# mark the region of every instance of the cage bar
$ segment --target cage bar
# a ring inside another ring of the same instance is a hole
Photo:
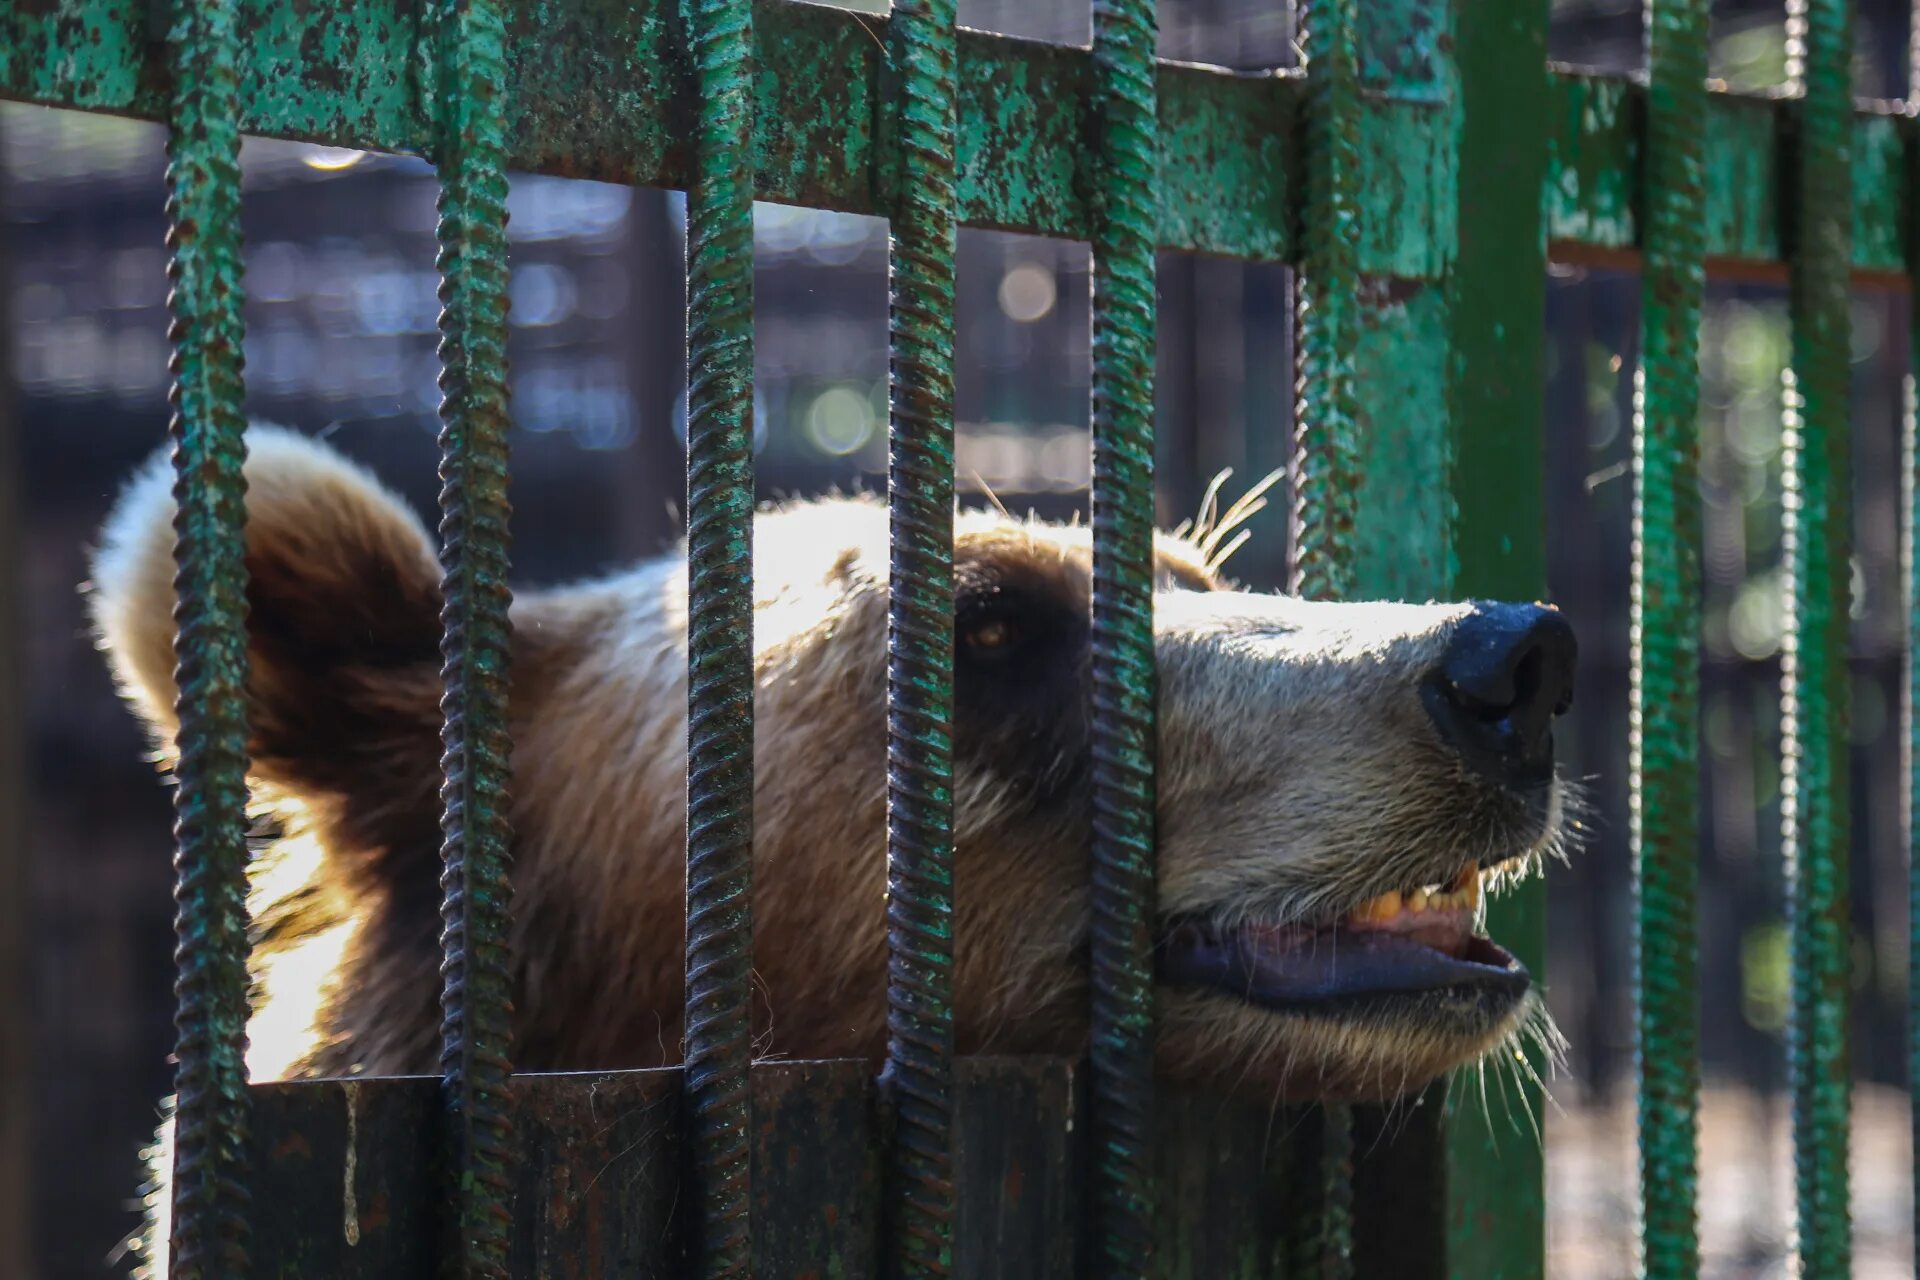
[[[1293,560],[1290,586],[1295,594],[1316,599],[1339,599],[1352,595],[1355,570],[1354,540],[1362,465],[1355,360],[1359,322],[1359,144],[1356,118],[1359,99],[1354,0],[1316,0],[1300,7],[1301,43],[1307,62],[1307,210],[1303,222],[1301,266],[1294,282],[1297,359],[1293,469]]]
[[[956,112],[954,0],[905,0],[892,10],[888,34],[895,79],[891,109],[897,141],[897,184],[890,235],[889,595],[887,707],[888,839],[888,1048],[882,1083],[894,1114],[888,1209],[892,1263],[902,1277],[951,1275],[955,1199],[952,1160],[953,1106],[953,394]]]
[[[1299,41],[1306,64],[1307,213],[1302,221],[1301,266],[1294,282],[1297,369],[1293,466],[1293,558],[1290,589],[1303,597],[1334,601],[1353,595],[1356,571],[1355,534],[1362,478],[1359,402],[1355,366],[1359,334],[1360,278],[1357,248],[1360,228],[1358,106],[1357,0],[1313,0],[1298,5]],[[1328,1105],[1316,1173],[1321,1182],[1318,1221],[1296,1223],[1296,1256],[1310,1256],[1324,1280],[1345,1280],[1353,1271],[1354,1114],[1344,1105]]]
[[[1448,279],[1448,393],[1451,422],[1452,594],[1455,599],[1539,600],[1546,592],[1545,342],[1547,209],[1537,196],[1553,173],[1557,131],[1552,78],[1514,72],[1546,63],[1549,0],[1491,5],[1471,0],[1449,0],[1453,16],[1455,72],[1461,116],[1457,182],[1458,252]],[[1499,1100],[1508,1117],[1486,1107],[1473,1076],[1456,1073],[1449,1085],[1445,1129],[1445,1272],[1451,1276],[1535,1280],[1545,1276],[1545,1153],[1526,1122],[1545,1110],[1546,1046],[1525,1036],[1506,1062],[1487,1062],[1487,1073],[1508,1072]],[[1488,929],[1543,983],[1546,974],[1545,880],[1535,876],[1486,904]]]
[[[168,111],[168,261],[176,518],[176,861],[176,1057],[170,1270],[175,1280],[218,1280],[247,1274],[250,1229],[245,1148],[248,1114],[245,1054],[248,1011],[246,616],[243,342],[236,8],[232,0],[196,0],[179,5],[167,34],[173,85]]]
[[[1096,217],[1092,245],[1092,659],[1093,857],[1090,940],[1092,964],[1090,1090],[1092,1241],[1096,1275],[1143,1275],[1151,1252],[1153,1206],[1150,1159],[1154,1014],[1151,934],[1155,901],[1154,841],[1153,430],[1155,339],[1155,252],[1158,127],[1155,64],[1157,18],[1154,0],[1093,0],[1093,97],[1098,134]]]
[[[443,696],[442,817],[442,1076],[449,1140],[445,1178],[453,1265],[463,1277],[505,1278],[508,1264],[513,1129],[509,1089],[511,1017],[507,943],[509,913],[508,706],[509,649],[508,406],[506,363],[508,266],[504,111],[506,30],[500,0],[446,0],[436,9],[439,202],[437,270],[440,276],[440,436]]]
[[[1798,232],[1790,263],[1791,367],[1786,378],[1782,537],[1788,578],[1788,619],[1783,638],[1782,822],[1790,920],[1792,984],[1789,1052],[1796,1182],[1795,1252],[1802,1275],[1846,1276],[1851,1259],[1848,1193],[1849,1056],[1848,1047],[1849,942],[1847,769],[1850,503],[1849,432],[1850,321],[1847,267],[1851,240],[1851,22],[1846,0],[1790,0],[1788,11],[1788,78],[1802,99],[1793,204]]]
[[[1646,1277],[1684,1277],[1697,1272],[1696,1154],[1699,1087],[1695,904],[1698,875],[1698,736],[1701,527],[1697,463],[1698,344],[1704,284],[1704,132],[1708,62],[1707,0],[1650,0],[1645,17],[1649,74],[1645,152],[1646,212],[1642,277],[1641,356],[1634,436],[1635,520],[1630,636],[1630,819],[1635,863],[1640,1175],[1639,1268]]]
[[[746,0],[701,0],[692,10],[692,50],[699,95],[693,179],[687,195],[687,348],[688,674],[685,1058],[700,1275],[745,1276],[750,1268],[751,873],[753,825],[753,414],[752,11]]]

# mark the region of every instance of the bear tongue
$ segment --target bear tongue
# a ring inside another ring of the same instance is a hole
[[[1386,921],[1364,923],[1349,919],[1332,926],[1312,928],[1295,925],[1247,925],[1233,932],[1246,948],[1263,958],[1298,949],[1314,950],[1317,942],[1324,947],[1331,934],[1357,938],[1389,936],[1406,940],[1459,959],[1465,955],[1472,937],[1470,915],[1460,911],[1404,913]]]
[[[1436,913],[1427,919],[1395,921],[1394,927],[1355,929],[1346,924],[1314,930],[1297,926],[1250,926],[1220,932],[1189,926],[1173,930],[1159,945],[1160,976],[1171,983],[1211,986],[1256,1003],[1273,1006],[1305,1004],[1340,996],[1421,992],[1468,982],[1527,983],[1526,971],[1495,943],[1472,936],[1465,921]]]

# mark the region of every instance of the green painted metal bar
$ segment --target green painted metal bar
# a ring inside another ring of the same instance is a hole
[[[1093,856],[1091,907],[1092,1014],[1090,1108],[1094,1273],[1114,1278],[1144,1275],[1152,1247],[1151,1137],[1154,1010],[1152,936],[1155,896],[1154,812],[1153,439],[1155,335],[1155,160],[1159,122],[1154,75],[1157,16],[1154,0],[1093,0],[1093,47],[1097,157],[1092,304],[1092,654]]]
[[[494,0],[443,0],[433,13],[438,41],[435,92],[438,109],[440,331],[442,641],[443,677],[442,1072],[450,1142],[446,1172],[452,1267],[468,1278],[507,1276],[509,1242],[512,1129],[508,1058],[512,1020],[507,950],[510,840],[507,707],[509,674],[507,296],[504,32],[502,9]]]
[[[176,827],[176,1091],[170,1269],[175,1280],[215,1280],[246,1275],[248,1264],[246,1029],[248,1011],[246,613],[242,278],[239,230],[240,187],[235,6],[228,0],[181,2],[167,31],[173,90],[168,112],[168,263],[176,517]]]
[[[1301,6],[1302,46],[1309,63],[1307,114],[1307,181],[1301,268],[1295,283],[1297,351],[1292,589],[1296,595],[1334,600],[1353,593],[1354,543],[1360,484],[1359,414],[1354,365],[1358,342],[1359,268],[1356,246],[1360,221],[1357,54],[1355,0],[1315,0],[1311,8]]]
[[[890,102],[899,163],[891,228],[889,329],[890,341],[888,720],[888,1056],[883,1081],[895,1119],[888,1204],[893,1266],[905,1278],[952,1274],[955,1197],[953,1166],[953,402],[955,251],[955,6],[953,0],[901,0],[888,31],[897,86]]]
[[[507,162],[516,170],[685,189],[693,173],[692,147],[671,125],[698,112],[673,0],[610,7],[509,0]],[[252,134],[427,155],[435,127],[414,0],[236,0],[237,23],[250,55],[239,68],[242,129]],[[1157,73],[1160,113],[1155,233],[1161,248],[1267,260],[1294,260],[1304,158],[1287,141],[1306,89],[1302,78],[1161,63]],[[886,18],[789,0],[758,0],[754,7],[755,194],[764,199],[875,215],[889,212],[880,177],[893,162],[873,121],[884,94]],[[1082,124],[1093,116],[1093,72],[1088,51],[964,31],[959,35],[957,197],[961,224],[1075,239],[1091,238],[1095,209]],[[0,96],[162,120],[170,78],[163,50],[146,40],[148,0],[0,0]],[[1550,236],[1561,245],[1629,252],[1638,243],[1641,89],[1627,79],[1556,70],[1537,104],[1551,130],[1553,166],[1541,179]],[[1367,96],[1360,105],[1362,187],[1396,215],[1363,229],[1359,255],[1367,274],[1438,280],[1453,259],[1455,161],[1445,115],[1420,102]],[[1711,270],[1781,262],[1793,102],[1712,94],[1708,103],[1707,249]],[[1907,199],[1901,148],[1915,124],[1883,105],[1855,112],[1855,270],[1893,274],[1905,270],[1896,214]]]
[[[1848,1000],[1849,982],[1847,762],[1850,508],[1849,465],[1850,300],[1848,289],[1851,171],[1849,112],[1852,25],[1845,0],[1791,0],[1789,7],[1789,78],[1801,95],[1799,157],[1792,177],[1798,238],[1791,264],[1792,363],[1787,386],[1783,531],[1789,595],[1788,624],[1783,642],[1782,817],[1791,930],[1792,1007],[1789,1041],[1796,1179],[1795,1251],[1802,1275],[1846,1276],[1851,1258],[1847,1174],[1849,1106]]]
[[[1293,560],[1290,586],[1294,593],[1319,600],[1351,597],[1355,582],[1355,527],[1361,492],[1360,429],[1355,365],[1359,336],[1360,283],[1357,248],[1361,220],[1359,178],[1357,5],[1354,0],[1315,0],[1297,7],[1301,43],[1308,70],[1306,110],[1306,211],[1303,220],[1301,270],[1294,283],[1297,369],[1293,478]],[[1317,1271],[1328,1280],[1343,1280],[1352,1274],[1353,1115],[1348,1107],[1327,1106],[1318,1174],[1324,1185],[1318,1223],[1295,1223],[1295,1231],[1311,1234],[1314,1243],[1295,1252],[1317,1256]]]
[[[1647,10],[1646,232],[1643,251],[1640,381],[1634,434],[1635,526],[1630,636],[1630,813],[1637,905],[1634,945],[1637,985],[1640,1175],[1639,1274],[1663,1279],[1694,1276],[1698,1268],[1696,1161],[1699,1080],[1695,910],[1699,849],[1698,741],[1701,523],[1697,457],[1698,347],[1704,286],[1705,117],[1709,22],[1708,0],[1650,0]]]
[[[744,0],[700,0],[690,11],[692,56],[700,95],[694,146],[694,178],[687,197],[687,360],[688,663],[685,1058],[698,1273],[709,1277],[746,1276],[751,1265],[751,1018],[754,689],[752,542],[755,497],[752,449],[753,369],[752,9]]]
[[[1460,124],[1458,183],[1460,249],[1449,275],[1451,478],[1455,598],[1536,599],[1545,596],[1545,227],[1540,191],[1547,175],[1552,125],[1550,78],[1545,70],[1548,0],[1492,5],[1473,0],[1452,0]],[[1543,1118],[1545,1057],[1538,1043],[1524,1042],[1484,1068],[1506,1087],[1488,1082],[1489,1109],[1472,1075],[1455,1074],[1448,1091],[1445,1132],[1446,1274],[1459,1280],[1534,1280],[1545,1273],[1544,1157],[1534,1128]],[[1545,984],[1545,883],[1537,877],[1489,903],[1488,929]]]

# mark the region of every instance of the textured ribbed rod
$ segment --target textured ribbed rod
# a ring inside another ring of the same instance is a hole
[[[1155,78],[1156,12],[1152,0],[1095,0],[1093,7],[1094,98],[1100,143],[1093,243],[1092,512],[1093,543],[1092,658],[1093,825],[1091,916],[1091,1113],[1095,1275],[1141,1276],[1151,1255],[1153,1220],[1150,1155],[1154,1018],[1151,930],[1155,905],[1154,790],[1155,696],[1152,577],[1154,364],[1155,360],[1155,185],[1158,140]]]
[[[1354,362],[1358,339],[1358,293],[1359,171],[1357,59],[1355,29],[1357,0],[1316,0],[1301,8],[1302,44],[1307,60],[1307,211],[1303,221],[1302,263],[1295,284],[1297,371],[1292,489],[1294,494],[1292,591],[1314,599],[1338,599],[1352,594],[1354,568],[1354,536],[1360,472],[1359,411]]]
[[[1690,1277],[1697,1272],[1696,1153],[1698,1070],[1695,912],[1698,848],[1698,673],[1700,578],[1700,516],[1697,471],[1698,336],[1704,285],[1704,162],[1708,21],[1708,0],[1652,0],[1647,11],[1648,100],[1641,368],[1634,438],[1635,511],[1631,623],[1630,747],[1631,835],[1635,863],[1640,1165],[1640,1274],[1656,1278]]]
[[[884,1082],[894,1113],[889,1219],[894,1273],[905,1278],[951,1274],[954,1191],[951,1161],[953,1013],[952,660],[953,373],[955,214],[955,6],[952,0],[909,0],[895,5],[890,24],[900,155],[900,182],[890,232],[890,561],[888,653],[888,1051]]]
[[[245,685],[247,675],[242,346],[242,269],[239,246],[240,187],[235,12],[232,0],[181,2],[169,33],[174,72],[167,168],[175,485],[178,760],[176,766],[176,1092],[171,1271],[176,1280],[213,1280],[246,1274],[248,1234],[245,1179],[247,974]]]
[[[1797,1195],[1795,1245],[1801,1275],[1845,1277],[1850,1265],[1848,1182],[1849,1067],[1848,1028],[1849,967],[1847,774],[1849,571],[1850,194],[1851,32],[1846,0],[1791,0],[1788,12],[1789,75],[1803,95],[1793,201],[1798,232],[1791,265],[1792,368],[1786,390],[1783,538],[1790,596],[1783,650],[1782,819],[1791,931],[1792,991],[1789,1053]]]
[[[507,950],[509,830],[507,697],[509,676],[507,318],[508,262],[504,131],[505,33],[498,0],[447,0],[437,12],[440,61],[437,84],[441,365],[441,554],[443,578],[442,1065],[451,1142],[446,1173],[455,1266],[464,1278],[506,1276],[510,1219],[508,1167],[512,1130],[508,1084],[511,1013]]]
[[[1357,0],[1315,0],[1300,6],[1301,44],[1307,64],[1306,131],[1307,211],[1303,221],[1302,265],[1295,280],[1296,376],[1295,446],[1292,459],[1293,521],[1292,591],[1312,599],[1338,599],[1352,595],[1355,578],[1355,531],[1361,472],[1358,396],[1355,371],[1360,285],[1357,252],[1359,227],[1358,66],[1355,29]],[[1321,1222],[1294,1226],[1314,1237],[1322,1275],[1328,1280],[1345,1280],[1352,1268],[1352,1113],[1346,1106],[1328,1106],[1319,1176],[1324,1182]]]
[[[753,775],[753,634],[752,535],[754,487],[752,448],[753,266],[751,107],[752,61],[751,5],[744,0],[701,0],[692,11],[693,53],[699,92],[694,179],[687,199],[688,399],[687,469],[689,606],[686,933],[686,1069],[701,1276],[746,1276],[750,1271],[751,884]]]

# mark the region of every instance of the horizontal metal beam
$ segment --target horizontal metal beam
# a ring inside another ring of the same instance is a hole
[[[518,170],[683,189],[691,171],[692,71],[677,5],[665,0],[513,0],[508,53],[510,164]],[[431,144],[433,63],[417,0],[240,0],[242,125],[248,133],[388,152],[424,155]],[[1295,72],[1245,73],[1163,61],[1159,67],[1160,141],[1158,240],[1165,249],[1269,260],[1291,259],[1303,186],[1298,127],[1304,84]],[[755,11],[757,196],[765,200],[881,215],[888,143],[881,122],[886,17],[784,0],[759,0]],[[958,75],[958,211],[963,224],[1080,240],[1091,235],[1090,54],[1084,49],[962,31]],[[0,0],[0,97],[151,119],[162,118],[169,73],[144,0]],[[1543,195],[1554,255],[1630,264],[1640,232],[1644,87],[1626,78],[1552,69],[1552,153]],[[1360,185],[1369,206],[1358,254],[1364,273],[1430,280],[1442,274],[1455,251],[1454,178],[1446,113],[1433,104],[1368,94],[1360,108]],[[1794,100],[1712,94],[1707,125],[1709,266],[1737,274],[1784,261],[1783,194],[1798,106]],[[1854,123],[1854,268],[1871,275],[1903,274],[1904,144],[1914,122],[1891,107],[1863,107]]]
[[[1634,269],[1644,231],[1645,86],[1627,78],[1556,68],[1552,71],[1552,150],[1545,192],[1548,233],[1558,259]],[[1704,149],[1706,255],[1710,275],[1785,283],[1789,233],[1785,209],[1800,109],[1798,98],[1765,98],[1718,92],[1709,94]],[[1857,106],[1852,128],[1853,266],[1856,273],[1885,278],[1904,277],[1904,230],[1908,215],[1905,146],[1916,122],[1892,102]]]

